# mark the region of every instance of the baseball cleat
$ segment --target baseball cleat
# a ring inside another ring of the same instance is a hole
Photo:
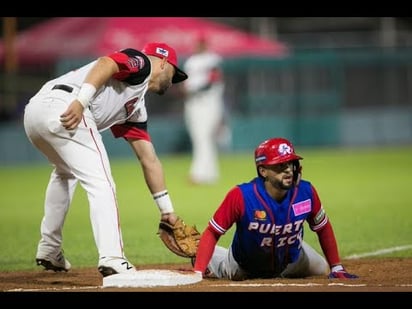
[[[136,269],[133,264],[128,261],[128,260],[124,258],[114,257],[102,257],[99,262],[98,269],[102,276],[104,277],[116,274],[127,273],[133,273],[137,270]]]
[[[48,256],[38,256],[36,257],[36,261],[37,265],[42,266],[47,270],[52,270],[56,272],[63,271],[67,272],[71,269],[71,265],[69,261],[65,258],[61,250],[56,256],[46,255]]]

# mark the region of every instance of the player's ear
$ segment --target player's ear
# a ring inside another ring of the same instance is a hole
[[[167,67],[168,61],[167,63],[167,58],[162,58],[160,64],[161,69],[163,70]]]
[[[257,167],[257,172],[258,176],[265,178],[266,176],[265,167],[261,165]]]

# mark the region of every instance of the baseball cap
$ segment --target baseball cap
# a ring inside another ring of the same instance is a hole
[[[171,47],[165,43],[152,42],[145,45],[141,51],[147,55],[155,56],[159,58],[167,58],[167,61],[175,67],[175,73],[172,79],[172,83],[178,83],[183,81],[187,79],[188,75],[182,70],[178,68],[177,63],[177,55],[175,50]]]

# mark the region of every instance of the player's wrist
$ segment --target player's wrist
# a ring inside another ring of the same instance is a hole
[[[90,101],[95,94],[97,90],[95,86],[89,83],[83,83],[78,94],[77,99],[85,109],[89,106]]]
[[[338,265],[333,265],[331,268],[331,272],[335,272],[344,271],[344,268],[342,264],[336,264]]]
[[[153,194],[153,198],[160,211],[160,212],[162,215],[167,214],[174,213],[174,209],[169,195],[167,190],[164,190]]]

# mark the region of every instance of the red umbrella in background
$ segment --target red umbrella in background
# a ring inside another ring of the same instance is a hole
[[[18,56],[19,64],[53,63],[62,58],[71,58],[88,57],[104,55],[123,48],[129,47],[140,49],[148,42],[152,41],[165,42],[174,47],[180,58],[189,56],[193,51],[195,41],[201,36],[207,38],[209,47],[224,57],[281,57],[287,55],[288,50],[285,44],[275,40],[264,39],[252,34],[224,25],[201,18],[181,17],[67,17],[63,18],[55,18],[37,25],[19,34],[16,39],[15,49]],[[4,46],[0,41],[0,58],[3,62],[4,54]]]

